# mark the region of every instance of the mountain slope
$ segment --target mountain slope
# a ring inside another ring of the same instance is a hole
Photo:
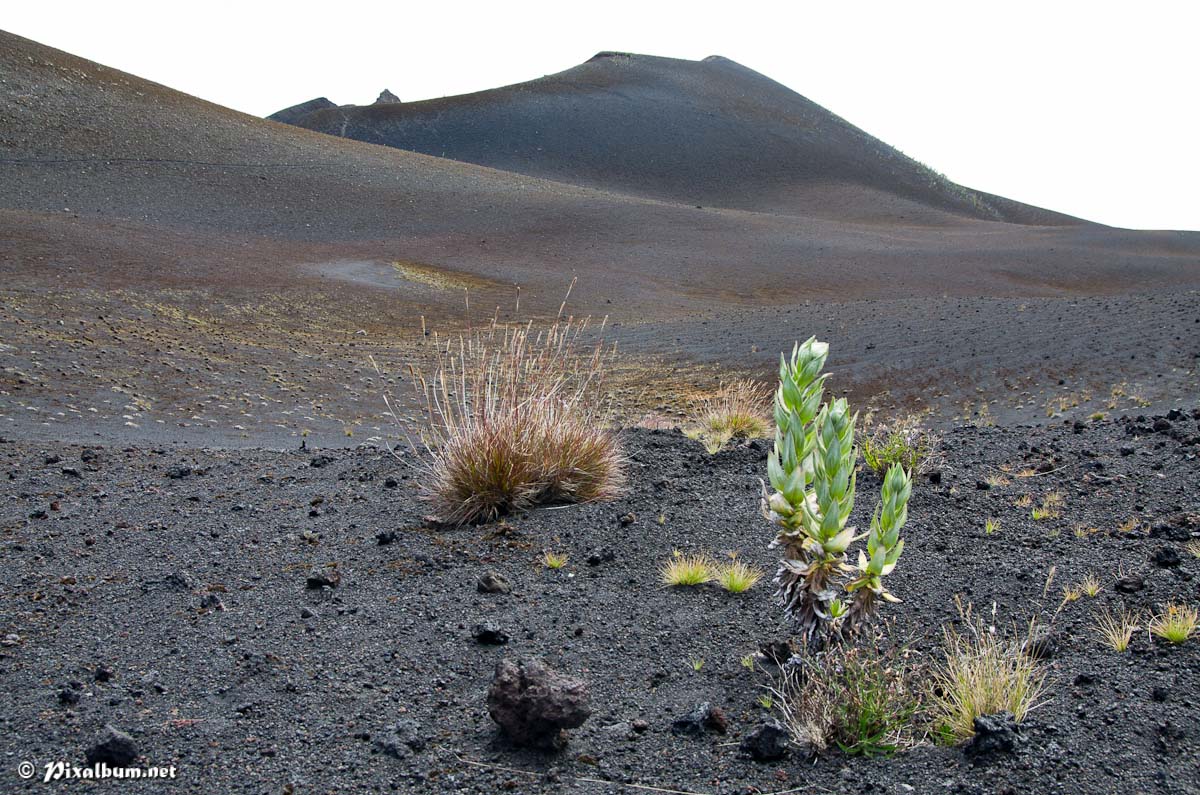
[[[790,211],[731,209],[674,200],[539,178],[322,134],[242,114],[9,34],[0,34],[0,271],[10,285],[54,278],[58,284],[187,284],[246,290],[336,284],[346,291],[388,292],[400,303],[461,305],[461,293],[399,278],[388,263],[401,260],[484,280],[505,296],[513,283],[522,284],[526,305],[556,306],[567,281],[578,275],[577,307],[633,319],[826,296],[842,299],[910,296],[1067,294],[1161,289],[1200,282],[1195,266],[1200,245],[1195,234],[1129,232],[1088,224],[1029,226],[973,218],[936,190],[913,183],[903,197],[899,177],[872,177],[860,163],[855,177],[832,181],[829,164],[791,165],[798,188],[784,186],[760,169],[761,189],[747,176],[736,180],[746,200],[779,195],[792,202]],[[662,190],[678,184],[716,192],[721,186],[700,167],[684,164],[651,175]],[[585,66],[599,84],[614,69],[634,69],[625,58],[604,58]],[[638,179],[639,156],[627,163],[611,145],[612,172],[625,181]],[[579,150],[578,166],[602,181],[600,156]],[[742,80],[744,69],[723,61],[699,65]],[[364,113],[403,113],[408,104],[371,106]],[[856,137],[845,130],[834,136],[847,153]],[[762,93],[791,93],[755,77]],[[655,75],[677,63],[651,59]],[[799,214],[798,204],[819,199],[820,207]],[[70,262],[72,270],[51,270],[44,263]],[[738,112],[752,116],[754,105],[747,96]]]
[[[726,58],[712,57],[697,62],[640,55],[602,53],[580,66],[537,80],[473,94],[394,105],[327,107],[289,117],[288,121],[321,132],[560,181],[683,203],[764,211],[828,214],[832,208],[840,218],[904,217],[921,205],[979,218],[1041,224],[1073,223],[1075,219],[984,195],[958,186],[791,90]]]

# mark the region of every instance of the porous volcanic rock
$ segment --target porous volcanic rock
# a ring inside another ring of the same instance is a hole
[[[515,744],[543,748],[561,748],[567,743],[567,730],[581,726],[591,714],[589,689],[584,681],[559,674],[537,658],[502,659],[498,664],[487,697],[489,714]]]

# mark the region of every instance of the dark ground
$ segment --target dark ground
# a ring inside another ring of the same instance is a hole
[[[767,716],[756,701],[765,680],[741,667],[739,658],[786,634],[766,583],[738,597],[713,589],[665,590],[655,571],[673,550],[730,552],[769,569],[771,529],[756,514],[765,443],[710,456],[674,431],[629,430],[630,492],[612,503],[538,510],[497,525],[449,531],[427,527],[406,468],[378,449],[271,452],[4,442],[0,448],[3,501],[0,689],[7,695],[0,738],[7,769],[21,760],[82,762],[83,752],[107,721],[132,734],[145,764],[177,764],[176,790],[193,792],[512,791],[618,792],[620,782],[692,792],[1200,792],[1200,639],[1169,649],[1140,632],[1126,655],[1104,648],[1089,624],[1102,606],[1147,610],[1173,599],[1195,604],[1200,563],[1182,544],[1200,534],[1198,422],[1189,413],[1154,431],[1154,418],[1010,428],[957,427],[946,434],[940,484],[922,477],[914,490],[905,552],[890,586],[905,602],[889,608],[892,635],[931,655],[959,595],[1003,626],[1036,615],[1051,625],[1058,641],[1048,702],[1026,722],[1027,744],[1018,753],[975,765],[958,749],[924,744],[888,760],[858,760],[833,753],[814,762],[756,763],[740,758],[735,743]],[[498,658],[531,653],[590,683],[595,714],[555,757],[509,747],[486,714],[483,697]],[[722,706],[731,720],[729,734],[692,739],[671,734],[670,721],[703,700]],[[396,759],[373,744],[400,718],[415,719],[427,749]],[[1062,517],[1036,522],[1014,501],[1055,490],[1066,497]],[[1060,589],[1092,572],[1104,591],[1058,609]],[[512,596],[477,594],[476,578],[490,569],[514,583]],[[493,620],[512,637],[506,646],[480,646],[470,628]],[[858,523],[865,522],[879,484],[863,473]],[[338,571],[341,584],[321,591],[305,587],[310,573]],[[554,572],[538,564],[544,549],[569,554],[567,568]],[[1134,593],[1117,593],[1115,578],[1133,575],[1145,584]],[[5,770],[5,791],[42,791]],[[590,567],[588,556],[607,548],[616,559]],[[984,534],[986,517],[1000,519],[1000,531]],[[650,724],[643,735],[629,731],[637,718]],[[988,475],[1001,478],[991,489],[976,487]]]

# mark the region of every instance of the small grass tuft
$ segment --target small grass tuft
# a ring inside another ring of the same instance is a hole
[[[1009,711],[1019,723],[1029,711],[1037,707],[1046,688],[1046,671],[1044,665],[1022,651],[1020,639],[1003,638],[979,619],[971,619],[969,607],[963,619],[968,631],[963,633],[945,629],[944,662],[933,671],[929,704],[935,733],[946,742],[961,742],[974,735],[974,718],[1002,711]],[[1031,622],[1027,638],[1033,637],[1036,626]]]
[[[1173,644],[1180,644],[1188,640],[1195,632],[1200,621],[1200,612],[1194,607],[1172,603],[1168,603],[1161,612],[1153,616],[1148,623],[1148,629],[1154,636]]]
[[[1102,585],[1098,577],[1093,573],[1088,573],[1079,584],[1079,588],[1083,594],[1090,598],[1095,598],[1103,589]]]
[[[1191,540],[1184,545],[1187,552],[1196,558],[1200,558],[1200,540]]]
[[[667,586],[697,586],[710,582],[715,578],[713,564],[709,557],[703,554],[685,555],[676,550],[668,561],[660,567],[660,581]]]
[[[1128,648],[1134,633],[1138,628],[1140,622],[1135,614],[1128,611],[1122,606],[1115,613],[1106,609],[1095,616],[1094,627],[1106,645],[1114,651],[1120,653],[1125,652]]]
[[[565,567],[569,559],[568,555],[555,553],[547,550],[542,557],[542,563],[548,568],[555,570]]]
[[[684,431],[685,435],[702,443],[710,454],[714,454],[734,439],[762,438],[768,435],[771,424],[769,410],[771,403],[771,393],[769,387],[757,381],[745,379],[723,385],[716,395],[700,402],[692,418],[691,426]]]
[[[1123,533],[1130,533],[1136,530],[1140,527],[1140,523],[1138,519],[1132,517],[1117,527],[1118,532]]]
[[[694,658],[689,661],[689,665],[691,669],[695,672],[700,672],[703,668],[705,664],[705,660],[702,658]]]
[[[1040,505],[1031,510],[1031,517],[1036,521],[1041,521],[1050,518],[1057,518],[1061,516],[1061,509],[1064,502],[1064,498],[1060,491],[1052,491],[1045,495]]]
[[[715,580],[723,588],[730,593],[739,594],[748,590],[760,581],[763,576],[763,572],[739,560],[734,559],[719,568],[715,573]]]
[[[990,535],[1000,530],[1001,528],[1001,524],[1000,520],[990,517],[985,519],[984,531],[986,535]]]

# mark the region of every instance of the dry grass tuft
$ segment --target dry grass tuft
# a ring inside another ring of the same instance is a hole
[[[616,496],[624,484],[624,462],[615,432],[607,426],[608,408],[600,385],[614,350],[600,341],[587,346],[583,341],[589,324],[560,317],[540,331],[531,323],[514,327],[493,321],[489,326],[438,346],[438,368],[431,380],[412,373],[430,425],[421,436],[428,455],[423,487],[440,520],[455,525],[486,521],[542,503],[596,501]]]
[[[545,567],[555,570],[565,567],[569,560],[568,555],[546,551],[542,557],[542,562]]]
[[[1136,614],[1128,611],[1123,606],[1114,613],[1106,609],[1095,616],[1094,627],[1106,645],[1114,651],[1121,653],[1127,650],[1132,639],[1133,634],[1138,628],[1140,623]]]
[[[710,454],[716,453],[733,439],[761,438],[767,436],[771,423],[769,411],[772,394],[768,386],[756,381],[746,379],[732,382],[723,386],[716,395],[700,402],[688,428],[684,431],[688,437],[702,442]]]
[[[977,618],[971,618],[969,607],[964,616],[965,634],[945,629],[944,661],[933,673],[929,705],[935,731],[946,741],[958,742],[974,736],[974,718],[1002,711],[1011,712],[1019,723],[1028,712],[1041,704],[1040,699],[1046,688],[1046,672],[1044,666],[1022,650],[1022,642],[1016,638],[1003,638]],[[1032,639],[1036,626],[1031,622],[1026,640]]]

